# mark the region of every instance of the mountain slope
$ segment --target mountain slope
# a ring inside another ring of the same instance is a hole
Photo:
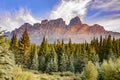
[[[35,23],[34,25],[28,24],[30,23],[25,23],[20,27],[19,28],[14,30],[11,32],[4,33],[10,38],[11,37],[13,32],[17,33],[19,39],[21,35],[25,29],[26,27],[28,30],[28,31],[30,38],[31,42],[38,43],[38,44],[42,42],[41,41],[44,35],[48,38],[48,41],[52,43],[58,39],[64,39],[65,43],[66,42],[71,38],[73,42],[82,42],[86,40],[86,41],[90,41],[94,37],[98,37],[102,35],[103,37],[109,35],[109,34],[114,37],[116,38],[120,38],[120,33],[110,31],[106,31],[103,26],[102,26],[98,24],[96,24],[92,26],[86,25],[88,24],[83,24],[80,19],[79,17],[74,17],[76,18],[71,19],[69,24],[67,26],[64,20],[61,18],[54,20],[49,20],[51,21],[46,20],[42,20],[41,23]]]

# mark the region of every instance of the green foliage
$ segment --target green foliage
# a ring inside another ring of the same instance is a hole
[[[67,62],[67,66],[66,71],[69,71],[74,72],[74,65],[72,60],[70,60]]]
[[[98,72],[94,64],[90,61],[89,61],[87,65],[86,65],[82,74],[82,80],[97,80],[98,78]]]
[[[23,70],[21,68],[16,66],[14,70],[14,75],[13,80],[40,80],[38,79],[37,79],[33,73],[25,71],[21,71]]]
[[[61,72],[66,71],[67,66],[66,63],[66,55],[64,54],[62,54],[59,61],[59,71]]]
[[[66,49],[65,52],[66,55],[67,53],[66,58],[66,62],[67,66],[66,71],[69,71],[74,72],[75,71],[74,66],[74,56],[73,58],[74,51],[74,47],[73,47],[71,39],[69,39],[69,43],[67,45],[65,49]]]
[[[101,73],[101,78],[104,80],[120,80],[120,58],[118,59],[114,62],[113,61],[111,58],[108,62],[106,61],[105,60],[101,66],[100,75]]]
[[[67,66],[66,63],[66,54],[63,52],[61,55],[60,57],[59,55],[58,62],[59,60],[58,65],[58,70],[61,72],[66,71]]]
[[[67,59],[67,54],[65,54],[65,46],[64,45],[66,44],[62,44],[58,41],[56,48],[55,46],[56,50],[56,51],[58,59],[58,71],[62,72],[65,71],[66,71],[67,63],[66,65]]]
[[[98,61],[99,61],[98,54],[96,54],[95,48],[90,46],[89,44],[86,49],[88,57],[88,60],[94,62],[94,63]]]
[[[18,44],[19,42],[19,48],[21,53],[24,53],[22,54],[27,55],[27,53],[30,47],[30,42],[27,30],[26,28],[25,31],[23,33],[22,37],[20,38]]]
[[[47,58],[48,62],[47,60],[46,72],[57,72],[58,70],[58,66],[57,61],[58,63],[57,56],[57,55],[54,48],[53,47],[48,55],[47,54],[48,60]]]
[[[39,63],[37,50],[37,46],[35,44],[31,46],[31,48],[30,58],[29,62],[30,60],[30,66],[29,64],[30,69],[34,70],[38,70]]]
[[[20,38],[18,42],[19,46],[18,45],[19,51],[20,52],[16,55],[18,55],[17,60],[17,64],[22,65],[24,67],[28,67],[29,63],[28,63],[30,52],[29,54],[30,48],[30,42],[27,30],[26,28],[25,31],[23,33],[22,37]]]
[[[40,57],[39,55],[39,65],[38,69],[43,72],[45,71],[46,67],[45,61],[45,57],[41,55]]]
[[[46,68],[46,72],[57,72],[58,71],[58,67],[56,62],[52,59],[51,59],[49,63],[48,63]]]
[[[48,57],[46,57],[50,50],[49,49],[48,43],[46,38],[45,37],[44,35],[43,40],[40,47],[38,55],[39,63],[39,70],[40,70],[44,72],[46,70],[47,60],[46,58]]]
[[[69,71],[74,72],[75,70],[74,69],[73,56],[72,54],[68,59],[66,63],[67,65],[66,71]]]
[[[13,75],[13,71],[15,64],[14,58],[14,54],[10,51],[8,49],[8,44],[7,46],[4,42],[4,45],[0,45],[0,80],[12,80]]]
[[[13,35],[11,39],[10,46],[10,50],[14,50],[13,51],[17,48],[17,34],[15,33],[13,33]]]
[[[43,40],[40,47],[39,54],[41,56],[46,56],[49,51],[48,43],[46,38],[45,37],[44,35]]]
[[[8,51],[9,46],[6,41],[6,44],[5,42],[5,38],[6,36],[1,33],[5,31],[1,31],[0,34],[0,80],[12,80],[13,74],[14,65],[15,65],[14,57],[13,53],[9,50]]]
[[[82,72],[84,67],[88,60],[86,51],[85,47],[86,49],[86,45],[84,44],[80,44],[82,45],[76,45],[74,55],[73,53],[74,57],[74,62],[75,72]]]
[[[53,72],[59,72],[64,76],[64,74],[62,74],[63,73],[67,71],[67,72],[82,73],[82,79],[85,80],[97,80],[99,76],[99,79],[102,80],[119,80],[119,75],[120,71],[119,69],[120,65],[119,58],[116,62],[116,57],[117,59],[120,55],[120,39],[115,39],[110,36],[104,38],[101,36],[99,41],[99,38],[94,38],[90,43],[84,42],[86,43],[79,43],[73,44],[70,38],[68,43],[64,43],[64,40],[60,41],[58,38],[57,43],[51,44],[48,43],[47,38],[43,37],[43,40],[41,44],[42,45],[30,44],[29,36],[28,35],[27,28],[17,43],[16,34],[13,34],[13,36],[11,40],[10,46],[14,48],[14,46],[17,46],[19,50],[14,51],[17,64],[22,65],[23,68],[28,68],[33,70],[37,70],[40,72],[45,72],[50,74]],[[97,64],[96,63],[100,64],[98,68],[96,69]],[[110,58],[113,60],[108,61],[109,59]],[[41,78],[44,79],[48,79],[46,78]],[[98,77],[98,73],[99,71],[99,75]],[[65,73],[66,76],[67,73]],[[104,59],[105,61],[103,62]],[[102,63],[102,66],[101,65]],[[26,73],[25,74],[26,76]]]

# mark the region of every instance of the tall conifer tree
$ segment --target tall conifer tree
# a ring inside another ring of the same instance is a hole
[[[12,36],[10,44],[10,48],[11,50],[15,50],[17,46],[17,34],[14,32],[13,31],[13,36]]]
[[[18,42],[19,46],[19,59],[21,60],[18,60],[18,64],[21,63],[19,64],[23,65],[23,67],[28,67],[28,63],[30,52],[29,54],[30,48],[30,42],[27,29],[24,30],[26,31],[24,31],[22,36],[19,40]]]
[[[47,40],[44,35],[43,39],[42,44],[41,42],[40,49],[38,54],[39,62],[39,70],[44,71],[45,71],[47,62],[46,63],[47,59],[46,61],[46,56],[49,52],[49,48]]]
[[[30,69],[34,70],[38,70],[38,68],[39,64],[38,59],[37,46],[35,44],[31,46],[31,51],[30,58],[29,62],[30,60],[30,66],[29,64],[30,68]]]
[[[56,52],[55,51],[54,47],[52,47],[49,54],[46,56],[48,57],[46,69],[47,72],[57,72],[58,70],[58,66],[57,61],[58,61]]]

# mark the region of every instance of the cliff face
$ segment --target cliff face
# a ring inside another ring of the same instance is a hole
[[[16,29],[10,33],[7,33],[5,34],[9,36],[9,39],[14,31],[16,34],[17,32],[18,38],[22,36],[21,35],[25,29],[26,27],[28,30],[28,31],[30,38],[31,42],[37,43],[41,43],[41,41],[44,35],[47,37],[49,42],[53,42],[57,40],[58,39],[64,39],[65,43],[66,42],[71,38],[73,42],[82,42],[86,40],[89,41],[94,37],[105,36],[109,35],[109,34],[115,37],[116,38],[120,37],[120,33],[119,33],[108,31],[105,30],[104,27],[98,24],[96,24],[92,26],[86,25],[88,24],[83,24],[80,19],[79,17],[74,17],[76,18],[71,19],[69,24],[67,26],[65,22],[65,21],[61,18],[54,20],[42,20],[41,23],[35,23],[34,25],[28,24],[30,23],[25,23],[20,27],[17,29]]]

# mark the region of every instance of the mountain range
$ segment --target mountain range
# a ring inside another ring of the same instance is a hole
[[[40,44],[44,35],[48,38],[48,42],[52,43],[58,39],[63,39],[66,43],[71,37],[72,42],[84,42],[85,40],[89,42],[89,41],[95,37],[99,37],[98,38],[102,35],[104,37],[110,35],[116,38],[120,38],[120,33],[116,32],[108,31],[104,29],[104,27],[98,24],[93,24],[95,25],[90,26],[87,24],[82,23],[79,17],[78,16],[71,19],[69,24],[67,25],[65,21],[61,18],[53,20],[42,20],[41,23],[36,23],[32,25],[29,23],[25,23],[17,29],[16,29],[11,32],[7,32],[4,34],[8,36],[8,38],[12,38],[11,37],[14,31],[17,35],[19,39],[26,28],[27,28],[28,32],[31,42],[35,43]]]

